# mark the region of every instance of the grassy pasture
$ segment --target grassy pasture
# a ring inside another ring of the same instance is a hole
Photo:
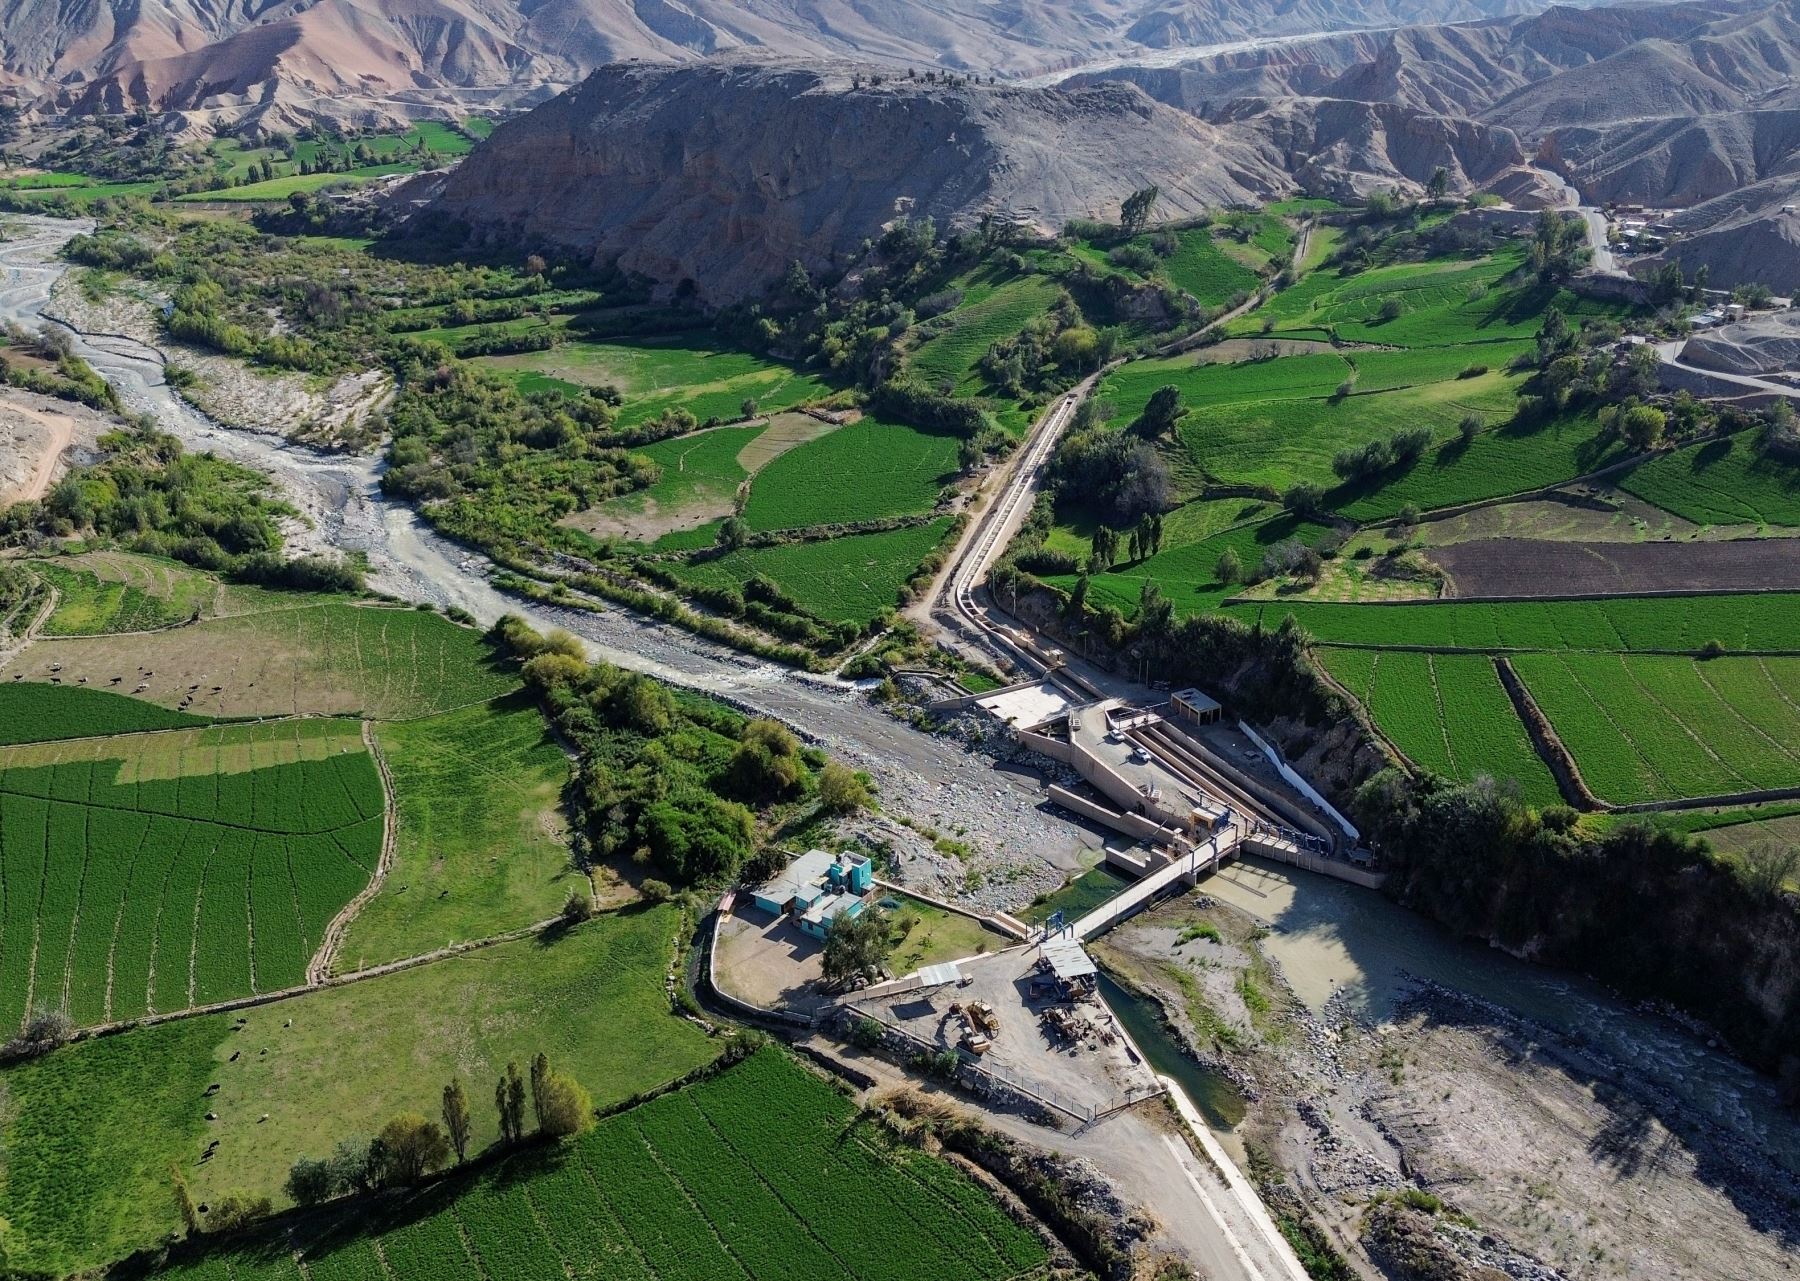
[[[363,907],[346,934],[336,968],[350,971],[529,924],[555,915],[573,889],[587,890],[585,878],[574,866],[559,803],[571,768],[561,748],[551,739],[535,706],[521,694],[428,718],[379,726],[376,740],[394,781],[397,821],[395,859],[380,891]]]
[[[782,454],[755,477],[743,515],[751,530],[766,531],[862,521],[927,512],[934,506],[939,490],[957,474],[960,440],[954,436],[925,433],[913,428],[864,418]]]
[[[1695,652],[1715,638],[1730,650],[1800,653],[1800,594],[1758,594],[1521,601],[1504,603],[1441,601],[1423,605],[1393,606],[1294,602],[1229,606],[1226,611],[1248,623],[1260,614],[1265,627],[1275,627],[1288,612],[1317,640],[1362,647],[1417,646],[1478,651],[1505,650]]]
[[[1793,692],[1800,687],[1800,659],[1730,658],[1701,662],[1679,657],[1584,654],[1533,654],[1514,659],[1515,668],[1571,753],[1591,791],[1619,804],[1787,787],[1800,783],[1800,707]]]
[[[281,725],[229,726],[131,738],[11,747],[0,759],[0,1027],[13,1028],[35,1007],[64,1008],[78,1024],[93,1024],[297,985],[331,918],[366,884],[376,865],[382,830],[383,790],[354,722],[307,721]]]
[[[1666,453],[1637,466],[1619,480],[1618,487],[1684,519],[1702,525],[1754,524],[1768,526],[1800,526],[1800,468],[1766,457],[1758,450],[1752,433],[1746,432],[1720,440],[1710,441]]]
[[[1488,656],[1322,648],[1316,655],[1332,676],[1360,702],[1384,735],[1419,766],[1465,783],[1482,774],[1517,782],[1523,800],[1532,805],[1557,804],[1561,799],[1554,777],[1536,752]]]
[[[830,396],[834,388],[818,377],[754,354],[713,346],[691,335],[668,338],[599,341],[573,338],[546,351],[478,358],[473,362],[514,376],[522,390],[573,389],[611,384],[625,397],[616,422],[623,427],[657,417],[667,408],[687,408],[698,420],[739,418],[744,399],[756,399],[760,411],[773,412]],[[420,336],[453,335],[457,331],[428,331]]]
[[[40,634],[52,636],[89,635],[148,630],[166,627],[185,620],[189,615],[129,583],[104,581],[93,573],[40,561],[31,568],[59,591],[58,603]]]
[[[27,564],[58,587],[62,599],[45,628],[50,635],[86,635],[135,630],[139,620],[160,617],[177,623],[192,618],[252,612],[310,603],[317,598],[246,585],[221,583],[217,577],[177,561],[116,550],[98,550]]]
[[[684,580],[711,586],[739,586],[758,573],[774,581],[806,611],[826,621],[863,623],[898,604],[899,591],[923,559],[942,542],[950,527],[949,517],[887,531],[737,550],[714,560],[669,565]]]
[[[1028,1230],[1010,1220],[979,1186],[940,1158],[895,1146],[862,1121],[842,1095],[777,1051],[765,1050],[717,1076],[605,1120],[578,1141],[553,1148],[531,1148],[414,1197],[413,1203],[302,1244],[307,1275],[317,1278],[465,1281],[561,1276],[618,1278],[622,1281],[707,1281],[726,1276],[763,1281],[901,1281],[928,1276],[949,1281],[991,1281],[1036,1272],[1045,1262],[1044,1248]],[[226,1281],[227,1277],[301,1275],[286,1251],[248,1250],[241,1245],[157,1274],[175,1281]]]
[[[90,686],[105,687],[120,676],[119,688],[130,692],[143,683],[142,698],[171,708],[192,695],[191,711],[217,716],[361,713],[378,719],[401,719],[432,714],[497,696],[517,686],[516,675],[493,666],[478,633],[433,613],[324,599],[320,604],[208,620],[178,629],[141,635],[38,640],[15,668],[31,680],[47,680],[55,663],[66,686],[85,676]]]
[[[610,499],[592,508],[566,517],[564,523],[599,536],[613,534],[633,542],[654,542],[662,535],[697,527],[731,514],[738,487],[750,474],[739,461],[740,454],[765,429],[760,425],[716,428],[656,442],[633,451],[655,462],[661,470],[657,482],[647,488]]]
[[[608,915],[557,936],[501,945],[426,966],[245,1010],[238,1029],[231,1015],[206,1016],[80,1044],[0,1073],[8,1103],[0,1127],[9,1161],[0,1210],[17,1234],[8,1241],[12,1266],[63,1274],[109,1261],[180,1229],[167,1179],[171,1161],[179,1165],[202,1203],[234,1190],[277,1196],[291,1160],[301,1154],[325,1155],[339,1139],[373,1134],[395,1112],[413,1108],[435,1116],[442,1083],[461,1073],[472,1098],[476,1148],[496,1138],[490,1087],[509,1058],[523,1063],[540,1048],[584,1083],[603,1107],[679,1075],[710,1059],[715,1047],[699,1029],[671,1015],[662,982],[679,916],[674,906]],[[196,1157],[210,1138],[221,1146],[204,1165]]]

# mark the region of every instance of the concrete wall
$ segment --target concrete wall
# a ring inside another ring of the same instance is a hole
[[[1288,783],[1310,799],[1343,830],[1352,841],[1360,841],[1360,834],[1357,828],[1319,793],[1310,783],[1281,757],[1280,753],[1248,724],[1240,719],[1238,723],[1240,729],[1265,755]]]
[[[1124,834],[1143,840],[1170,840],[1178,833],[1162,826],[1141,814],[1116,812],[1056,785],[1052,785],[1048,790],[1050,800],[1074,812],[1104,824]]]
[[[1073,750],[1071,745],[1067,740],[1055,738],[1021,729],[1015,731],[1019,741],[1034,750],[1052,759],[1065,763],[1071,763]]]
[[[1243,841],[1243,852],[1306,870],[1371,889],[1379,889],[1387,878],[1387,874],[1358,867],[1340,860],[1321,857],[1307,852],[1294,850],[1251,836]]]

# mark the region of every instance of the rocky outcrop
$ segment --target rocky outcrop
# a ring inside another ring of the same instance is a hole
[[[935,84],[891,78],[878,86],[854,85],[849,69],[778,63],[711,63],[682,67],[633,65],[606,67],[579,86],[504,127],[440,183],[428,209],[468,224],[480,235],[574,247],[715,304],[752,296],[796,259],[812,269],[829,268],[901,215],[933,218],[940,228],[970,226],[984,214],[1005,215],[1049,231],[1078,216],[1115,216],[1123,196],[1152,183],[1161,189],[1159,216],[1178,217],[1225,203],[1265,199],[1294,188],[1261,148],[1120,83],[1074,89]]]

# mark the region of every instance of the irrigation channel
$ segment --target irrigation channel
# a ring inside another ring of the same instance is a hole
[[[380,493],[378,459],[320,452],[275,437],[225,428],[192,409],[163,379],[161,353],[133,339],[75,333],[75,350],[118,389],[128,410],[148,413],[184,443],[265,471],[313,521],[310,542],[367,554],[375,584],[398,597],[466,608],[483,622],[511,610],[542,626],[566,626],[587,640],[595,656],[708,692],[802,726],[832,748],[875,770],[887,794],[920,797],[926,789],[880,779],[924,774],[1012,821],[1066,832],[1066,826],[1041,817],[1038,790],[870,707],[848,682],[808,675],[745,657],[618,609],[596,614],[538,606],[500,593],[485,577],[486,562],[430,532],[410,508]],[[1243,857],[1201,885],[1201,891],[1247,912],[1270,927],[1263,946],[1302,1001],[1317,1012],[1340,991],[1353,1012],[1377,1022],[1418,981],[1441,983],[1587,1041],[1713,1121],[1732,1130],[1748,1128],[1800,1165],[1800,1133],[1769,1082],[1668,1018],[1627,1006],[1593,985],[1450,936],[1379,894],[1296,869]],[[35,329],[44,322],[52,287],[67,268],[56,252],[88,222],[10,215],[0,253],[0,317]],[[1145,1027],[1145,1050],[1178,1080],[1197,1070],[1152,1016]],[[1126,1000],[1119,1011],[1135,1037],[1145,1010]],[[1195,1080],[1194,1101],[1215,1097],[1216,1085]],[[1091,897],[1104,887],[1090,882],[1080,892]]]

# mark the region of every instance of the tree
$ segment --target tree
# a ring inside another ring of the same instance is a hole
[[[740,407],[741,415],[744,419],[750,419],[756,416],[759,408],[757,400],[753,397],[746,397],[741,403]]]
[[[1753,896],[1763,901],[1780,901],[1788,885],[1800,878],[1800,846],[1765,840],[1753,844],[1743,853],[1739,867],[1739,875]]]
[[[1323,491],[1318,485],[1308,482],[1300,482],[1290,487],[1283,496],[1282,502],[1285,509],[1298,515],[1309,516],[1316,514],[1320,510],[1323,500]]]
[[[717,537],[718,544],[729,549],[735,550],[743,546],[749,532],[747,524],[741,517],[733,516],[728,518],[721,524]]]
[[[303,1206],[313,1205],[330,1198],[339,1190],[330,1161],[301,1156],[292,1163],[283,1190],[297,1204]]]
[[[546,1053],[540,1051],[530,1060],[529,1075],[534,1115],[540,1130],[543,1126],[544,1114],[543,1106],[545,1085],[551,1073]]]
[[[186,1232],[190,1237],[198,1235],[203,1229],[198,1209],[178,1164],[171,1161],[169,1168],[172,1189],[178,1212],[181,1218]]]
[[[1484,427],[1484,421],[1478,414],[1468,413],[1461,418],[1458,425],[1459,437],[1464,444],[1471,443]]]
[[[860,977],[870,979],[878,977],[888,957],[890,944],[889,923],[885,912],[878,908],[870,908],[859,915],[840,914],[833,919],[827,930],[821,963],[822,975],[828,983],[839,984]]]
[[[1133,192],[1121,203],[1121,227],[1127,238],[1139,234],[1147,224],[1160,194],[1159,188],[1153,185]]]
[[[1090,586],[1090,575],[1085,569],[1080,573],[1072,590],[1065,611],[1065,617],[1078,621],[1082,618]]]
[[[1173,385],[1165,385],[1154,392],[1140,414],[1132,423],[1129,430],[1144,439],[1154,441],[1173,432],[1186,411],[1181,404],[1179,388]]]
[[[1216,568],[1216,577],[1219,582],[1227,585],[1236,584],[1242,581],[1243,575],[1242,561],[1236,549],[1228,546],[1220,555]]]
[[[728,766],[728,774],[733,790],[739,795],[751,800],[777,799],[793,792],[805,776],[805,764],[800,758],[798,740],[787,727],[772,719],[760,718],[751,721],[745,726]]]
[[[391,1119],[382,1129],[371,1147],[376,1154],[376,1181],[387,1187],[414,1183],[447,1162],[451,1154],[451,1146],[440,1125],[415,1112],[405,1112]]]
[[[819,777],[819,797],[822,807],[829,813],[848,813],[862,808],[868,804],[868,792],[861,778],[849,767],[841,762],[834,760],[827,762]]]
[[[591,1127],[594,1120],[594,1110],[591,1098],[585,1088],[565,1073],[547,1069],[541,1086],[536,1086],[536,1103],[540,1131],[548,1137],[557,1138],[578,1134]]]
[[[459,1077],[453,1077],[451,1081],[443,1087],[442,1100],[442,1111],[445,1129],[459,1164],[465,1160],[471,1129],[471,1118],[467,1096]]]
[[[1448,183],[1448,172],[1443,166],[1438,166],[1434,170],[1426,186],[1427,193],[1433,201],[1442,200],[1446,194]]]
[[[1632,446],[1641,450],[1653,448],[1661,439],[1666,422],[1666,414],[1659,408],[1646,405],[1636,405],[1626,409],[1619,417],[1620,432]]]
[[[495,1097],[502,1142],[516,1143],[523,1137],[525,1094],[525,1087],[516,1061],[509,1061],[503,1074],[497,1083]]]

